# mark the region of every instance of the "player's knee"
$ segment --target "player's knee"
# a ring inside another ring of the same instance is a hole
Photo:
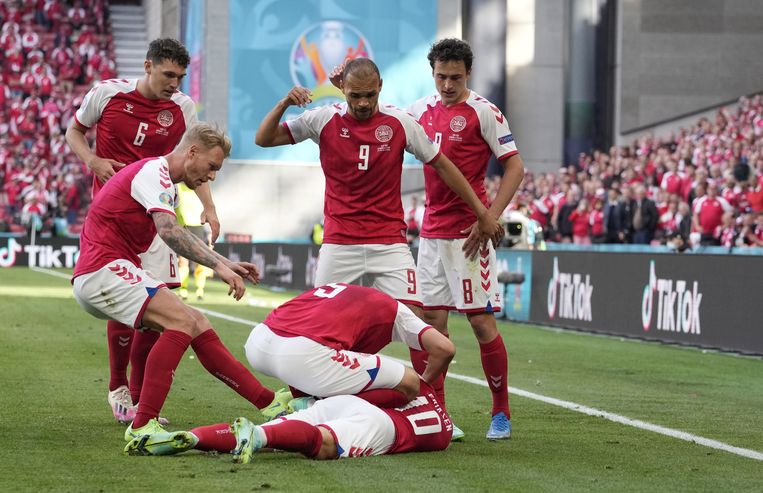
[[[472,316],[469,320],[475,335],[479,342],[484,344],[490,342],[498,335],[498,331],[495,319],[492,314],[481,314],[477,316]]]

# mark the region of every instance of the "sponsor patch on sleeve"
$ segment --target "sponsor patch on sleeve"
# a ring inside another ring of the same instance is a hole
[[[513,141],[514,139],[513,134],[508,134],[504,136],[498,138],[499,144],[504,145]]]

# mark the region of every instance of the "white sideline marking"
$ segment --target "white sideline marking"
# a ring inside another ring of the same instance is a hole
[[[726,443],[643,421],[634,419],[583,405],[550,397],[509,386],[510,393],[592,416],[601,417],[614,422],[657,433],[674,438],[756,460],[763,461],[763,453],[754,450],[733,446]],[[195,307],[202,312],[211,316],[253,327],[259,323],[254,321],[231,316],[211,310]],[[488,388],[487,382],[481,379],[449,372],[448,377]],[[53,270],[31,267],[34,271],[68,279],[70,276]],[[410,366],[410,362],[394,358],[393,359]]]

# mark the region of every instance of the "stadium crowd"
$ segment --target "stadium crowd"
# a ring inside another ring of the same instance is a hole
[[[664,139],[647,134],[628,146],[612,146],[608,152],[596,150],[591,153],[581,153],[577,162],[552,173],[526,173],[524,181],[509,209],[519,209],[542,226],[547,241],[582,244],[617,243],[668,244],[679,250],[698,245],[718,245],[728,247],[763,246],[763,103],[759,94],[751,98],[741,97],[735,109],[719,108],[714,119],[700,118],[691,128],[682,128]],[[499,177],[487,178],[486,185],[489,195],[495,193]]]
[[[701,118],[690,128],[682,128],[666,138],[647,135],[627,146],[613,146],[606,152],[581,153],[577,162],[552,173],[528,173],[509,209],[519,209],[541,226],[547,241],[583,244],[608,243],[670,244],[681,250],[693,245],[763,246],[763,104],[760,95],[741,99],[735,109],[720,108],[713,119]],[[107,0],[0,0],[0,160],[0,232],[50,232],[56,234],[78,234],[89,201],[89,171],[73,153],[63,138],[66,126],[92,83],[117,76]],[[408,215],[409,231],[415,234],[420,227],[420,206],[414,205]],[[485,180],[488,194],[494,196],[501,178],[496,175]]]
[[[65,142],[64,134],[67,126],[84,95],[94,82],[115,77],[117,73],[107,0],[24,0],[4,1],[0,2],[0,156],[0,232],[23,232],[32,230],[57,234],[78,233],[90,197],[86,167],[76,157]]]

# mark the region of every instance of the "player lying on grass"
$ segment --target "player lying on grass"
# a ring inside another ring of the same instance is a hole
[[[167,156],[145,159],[129,166],[108,180],[91,205],[80,237],[80,255],[76,264],[72,281],[76,300],[87,312],[99,318],[115,320],[137,329],[148,328],[162,333],[150,351],[146,364],[144,383],[135,419],[125,432],[126,441],[144,434],[163,431],[157,419],[170,388],[174,372],[187,348],[191,346],[206,369],[256,406],[272,416],[285,410],[290,394],[277,395],[263,386],[226,348],[202,313],[186,305],[148,271],[143,270],[139,254],[147,250],[156,234],[176,253],[213,269],[230,287],[229,293],[239,300],[245,293],[244,278],[256,284],[260,276],[255,265],[245,262],[232,262],[208,248],[206,244],[178,225],[175,216],[176,191],[174,183],[183,182],[192,189],[214,179],[230,151],[230,140],[223,132],[208,124],[200,123],[188,129],[177,148]]]
[[[375,289],[345,284],[332,283],[306,292],[278,307],[260,324],[253,328],[245,345],[246,356],[252,368],[267,375],[276,377],[303,394],[319,397],[339,395],[359,395],[369,402],[384,407],[400,407],[419,395],[419,376],[415,371],[392,359],[376,354],[392,341],[401,341],[411,348],[428,351],[429,362],[421,378],[430,384],[442,378],[442,371],[455,355],[455,347],[451,341],[417,317],[402,303]]]
[[[316,401],[311,407],[258,426],[242,416],[231,424],[225,423],[195,428],[189,431],[162,432],[133,439],[124,449],[129,455],[172,455],[192,449],[225,453],[232,453],[236,462],[249,463],[254,452],[265,449],[274,449],[301,453],[307,457],[317,459],[330,459],[410,452],[439,451],[448,448],[452,432],[452,423],[446,411],[438,402],[431,386],[421,380],[419,395],[405,406],[396,408],[380,408],[356,396],[348,395],[335,396]]]

